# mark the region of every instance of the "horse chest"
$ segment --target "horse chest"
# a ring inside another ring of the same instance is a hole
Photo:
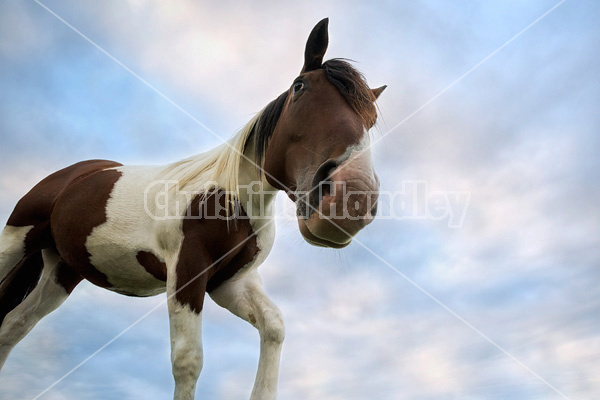
[[[223,197],[215,194],[205,198],[198,196],[191,202],[187,218],[183,220],[182,227],[183,238],[178,258],[181,261],[177,267],[178,280],[182,277],[189,279],[200,274],[206,279],[206,290],[210,292],[227,280],[241,278],[252,268],[256,267],[262,263],[271,249],[274,239],[274,225],[269,221],[251,219],[245,214],[244,209],[240,210],[240,218],[228,221],[224,218],[201,218],[195,210],[215,209],[214,204],[223,201]]]
[[[215,289],[222,283],[227,280],[234,280],[243,279],[248,272],[262,264],[268,255],[273,245],[275,232],[274,225],[270,222],[256,223],[250,222],[250,234],[243,239],[243,243],[234,244],[241,249],[237,253],[232,246],[230,252],[235,255],[226,260],[225,267],[220,269],[212,275],[207,286],[207,291],[210,292]]]

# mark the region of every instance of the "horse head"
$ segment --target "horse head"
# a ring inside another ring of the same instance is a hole
[[[361,73],[344,60],[334,59],[322,62],[328,45],[328,19],[323,19],[313,29],[306,43],[304,64],[298,77],[294,80],[289,89],[267,107],[271,111],[264,114],[258,124],[272,133],[267,137],[258,135],[256,139],[258,145],[263,151],[264,162],[263,167],[268,182],[275,187],[285,191],[296,204],[298,224],[303,237],[311,244],[328,247],[341,248],[349,244],[355,234],[372,221],[375,215],[379,181],[371,163],[368,132],[376,122],[377,112],[374,102],[385,88],[370,89]]]

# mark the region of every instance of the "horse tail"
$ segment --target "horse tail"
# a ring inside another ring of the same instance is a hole
[[[7,275],[0,283],[0,327],[7,314],[19,305],[33,290],[39,282],[43,268],[43,260],[41,255],[41,251],[37,251],[22,259]]]

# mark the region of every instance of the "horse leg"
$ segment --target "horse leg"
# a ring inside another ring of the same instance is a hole
[[[277,387],[281,349],[284,338],[285,331],[282,314],[278,308],[268,297],[263,288],[262,281],[256,270],[252,270],[241,279],[227,281],[210,293],[211,298],[219,305],[227,309],[235,315],[249,322],[258,329],[260,336],[260,354],[258,368],[254,386],[250,400],[272,400],[277,398]]]
[[[202,275],[198,277],[185,268],[191,265],[199,265],[195,263],[186,263],[183,255],[175,267],[168,268],[167,281],[167,301],[169,317],[171,345],[171,355],[172,371],[175,382],[174,400],[193,400],[195,396],[195,389],[203,364],[203,353],[201,333],[202,306],[206,288],[206,276]]]
[[[33,226],[16,227],[8,225],[5,226],[0,235],[0,281],[2,281],[25,256],[25,239],[27,234]]]
[[[11,350],[35,325],[39,320],[57,308],[68,296],[76,285],[83,279],[68,267],[54,251],[46,249],[41,251],[41,258],[38,252],[26,258],[2,283],[0,287],[0,299],[3,303],[12,302],[17,304],[5,316],[0,326],[0,368],[2,367]],[[38,273],[31,276],[17,273],[25,266],[30,266],[36,262],[44,265],[40,279]],[[12,289],[23,286],[23,279],[28,280],[24,285],[31,288],[23,295],[22,291]]]

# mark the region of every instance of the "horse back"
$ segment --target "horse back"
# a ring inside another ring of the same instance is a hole
[[[121,166],[121,163],[105,160],[88,160],[77,163],[53,173],[38,183],[24,196],[20,200],[15,207],[8,220],[7,225],[19,227],[26,226],[34,227],[28,232],[26,240],[26,251],[30,252],[54,245],[50,229],[50,220],[58,198],[73,183],[85,177],[106,169]]]

